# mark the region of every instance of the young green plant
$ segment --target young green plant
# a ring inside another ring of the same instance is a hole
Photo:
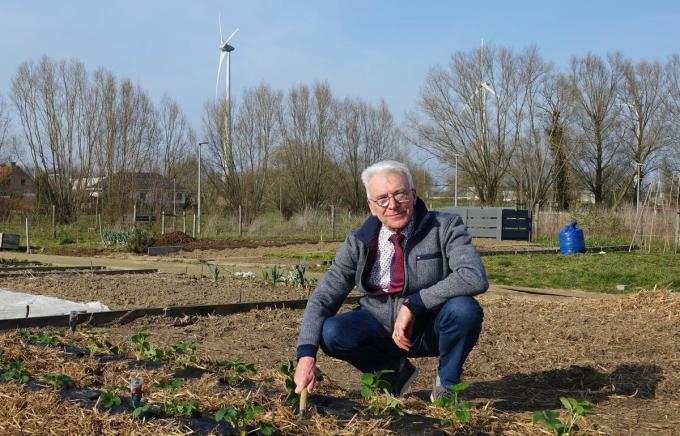
[[[470,422],[471,416],[472,403],[469,401],[461,401],[459,397],[459,393],[465,390],[469,387],[469,383],[459,383],[448,387],[449,393],[435,400],[434,404],[447,410],[447,414],[446,417],[440,421],[442,425],[449,425],[455,427],[462,423]]]
[[[254,364],[245,364],[240,357],[233,360],[224,362],[221,361],[215,362],[215,367],[219,369],[222,372],[225,383],[232,387],[236,386],[244,381],[248,374],[253,375],[258,373]]]
[[[195,343],[190,341],[186,343],[182,341],[172,345],[166,350],[165,355],[168,359],[174,359],[176,365],[182,368],[186,368],[189,364],[193,364],[197,363],[196,348],[197,348]]]
[[[129,393],[130,392],[130,388],[126,386],[110,385],[106,385],[104,392],[101,393],[96,403],[106,409],[110,409],[121,404],[122,400],[117,391],[121,391]]]
[[[560,397],[560,401],[566,411],[566,420],[563,422],[560,418],[560,413],[550,410],[536,411],[533,416],[532,420],[534,424],[541,423],[548,429],[553,431],[556,436],[570,436],[579,429],[577,422],[580,418],[593,413],[591,403],[585,400],[578,400],[568,397]]]
[[[209,264],[208,262],[208,267],[212,277],[214,283],[218,282],[220,276],[221,270],[218,264]]]
[[[154,360],[160,360],[163,356],[162,350],[156,348],[150,344],[147,340],[149,333],[148,327],[144,327],[136,334],[131,337],[132,346],[136,359],[140,360],[143,358],[148,358]]]
[[[13,380],[21,384],[26,384],[32,379],[32,375],[29,371],[25,369],[25,363],[22,361],[8,361],[3,364],[5,370],[2,374],[4,380],[6,381]]]
[[[42,376],[43,380],[51,385],[56,388],[65,388],[74,386],[74,382],[72,378],[67,375],[63,374],[51,374],[47,373]]]
[[[93,357],[102,350],[107,349],[111,354],[115,355],[119,354],[120,350],[119,347],[114,345],[107,339],[109,330],[105,329],[100,330],[92,332],[83,332],[87,339],[87,346],[89,353],[90,357]]]
[[[398,415],[403,415],[399,401],[390,393],[391,385],[388,381],[384,380],[383,375],[395,372],[392,370],[380,370],[375,372],[362,374],[361,382],[362,381],[361,396],[369,402],[364,412],[374,415],[379,415],[387,413],[394,413]]]
[[[186,401],[179,398],[172,398],[164,404],[163,410],[165,416],[172,417],[190,417],[194,414],[198,412],[199,402],[195,399]]]
[[[270,435],[274,433],[275,429],[271,423],[264,421],[257,421],[256,416],[261,414],[265,411],[264,407],[254,405],[251,399],[246,399],[241,406],[232,406],[221,409],[215,414],[215,421],[219,423],[223,421],[231,425],[239,435],[244,436],[249,433],[254,433],[258,432],[264,435]],[[248,430],[249,426],[256,427]]]
[[[293,361],[289,359],[286,364],[282,365],[279,370],[284,376],[284,384],[287,394],[285,402],[294,405],[299,404],[300,400],[300,395],[295,392],[296,384],[294,380],[295,370],[295,365]]]

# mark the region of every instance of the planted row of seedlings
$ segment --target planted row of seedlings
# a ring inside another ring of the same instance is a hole
[[[312,419],[301,420],[298,415],[300,398],[294,391],[294,362],[289,361],[278,369],[278,373],[268,371],[260,375],[254,364],[245,363],[240,357],[225,361],[215,361],[200,355],[194,342],[180,342],[161,348],[149,342],[150,330],[145,326],[123,344],[112,344],[107,330],[77,330],[77,316],[69,319],[70,332],[18,330],[2,337],[0,357],[1,383],[20,385],[25,393],[48,389],[54,390],[62,400],[77,402],[81,408],[93,410],[106,416],[125,416],[137,426],[149,423],[175,424],[176,433],[260,434],[321,432],[328,433],[376,434],[393,427],[396,418],[415,414],[404,406],[404,400],[391,396],[389,383],[382,378],[389,370],[362,375],[361,402],[348,401],[344,405],[346,410],[318,410],[307,415]],[[459,397],[468,385],[462,383],[452,387],[452,393],[438,400],[433,407],[428,407],[429,422],[443,429],[458,430],[471,421],[476,405]],[[591,410],[588,402],[563,398],[566,414],[550,411],[535,412],[534,420],[559,435],[570,434],[577,429],[577,422]]]

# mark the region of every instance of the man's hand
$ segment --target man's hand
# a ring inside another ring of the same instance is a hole
[[[400,348],[408,352],[410,350],[411,346],[410,338],[412,334],[414,320],[415,318],[410,309],[406,306],[402,305],[395,321],[394,329],[392,337],[396,345]]]
[[[294,378],[296,384],[295,393],[300,394],[305,387],[310,394],[312,392],[315,385],[315,374],[316,366],[314,357],[301,357],[298,362]]]

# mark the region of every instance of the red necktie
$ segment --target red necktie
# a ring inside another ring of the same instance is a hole
[[[404,269],[403,265],[404,261],[403,256],[403,249],[401,243],[404,238],[404,235],[396,233],[389,238],[392,243],[393,243],[395,252],[392,258],[390,270],[390,284],[387,292],[390,293],[400,292],[403,290],[404,280]]]

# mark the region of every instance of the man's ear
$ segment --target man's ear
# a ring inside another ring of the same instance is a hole
[[[369,209],[371,215],[373,216],[377,216],[375,212],[374,214],[373,208],[371,207],[371,203],[372,202],[368,201],[367,202]]]

